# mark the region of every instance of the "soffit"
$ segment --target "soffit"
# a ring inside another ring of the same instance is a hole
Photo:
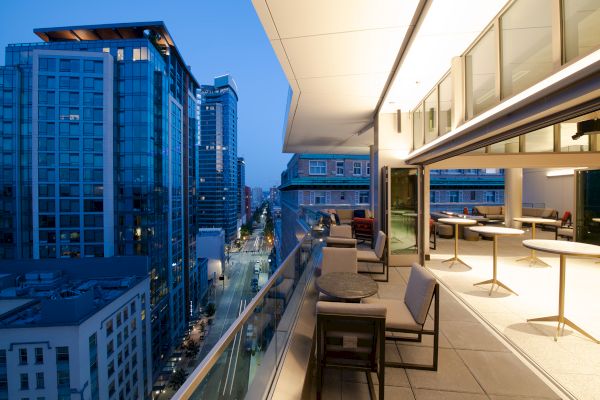
[[[374,113],[383,91],[416,8],[419,0],[380,0],[375,2],[360,0],[332,0],[328,1],[308,0],[293,2],[282,0],[253,0],[254,6],[292,88],[284,137],[284,152],[314,152],[367,154],[373,142],[373,129],[364,129],[372,122]]]

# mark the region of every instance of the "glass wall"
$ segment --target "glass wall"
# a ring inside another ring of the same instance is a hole
[[[551,74],[553,68],[552,47],[552,8],[548,6],[548,0],[521,0],[514,3],[501,18],[501,37],[502,63],[501,67],[502,75],[502,97],[508,97],[525,89]]]
[[[479,41],[465,56],[466,74],[466,101],[468,118],[470,118],[492,107],[497,101],[495,85],[496,81],[496,75],[497,55],[496,48],[495,29],[492,27],[483,35]]]
[[[519,137],[516,137],[493,144],[489,146],[488,153],[519,153]]]
[[[452,81],[451,76],[449,73],[442,81],[439,85],[438,91],[439,95],[439,134],[440,136],[448,132],[452,129],[452,103],[453,99],[452,92]]]
[[[413,149],[417,149],[423,145],[424,138],[423,125],[423,106],[421,105],[414,111],[412,115],[413,119]]]
[[[394,255],[403,254],[415,254],[417,251],[418,213],[418,197],[417,168],[392,168],[390,173],[391,177],[390,182],[390,214],[389,241],[390,253]]]
[[[577,129],[577,122],[566,122],[560,124],[560,152],[572,152],[589,151],[589,144],[590,136],[585,135],[577,139],[573,139],[572,136],[576,133]]]
[[[552,152],[554,149],[554,130],[553,126],[549,126],[529,133],[524,136],[524,152]]]
[[[576,58],[592,52],[600,46],[600,9],[598,0],[563,0],[563,28],[564,56],[566,63]]]
[[[594,220],[600,219],[600,202],[597,201],[600,197],[600,170],[581,170],[575,172],[576,198],[576,221],[575,225],[577,230],[575,239],[579,242],[594,244],[600,243],[600,222]]]
[[[438,135],[438,103],[437,88],[426,98],[424,103],[425,125],[425,143],[428,143],[434,140]]]

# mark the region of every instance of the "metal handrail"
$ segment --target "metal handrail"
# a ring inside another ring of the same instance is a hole
[[[248,304],[248,305],[230,326],[221,338],[204,358],[200,364],[195,368],[190,377],[178,390],[174,395],[172,399],[190,399],[196,390],[234,338],[237,331],[241,329],[253,313],[255,309],[274,285],[278,278],[282,275],[284,270],[288,267],[290,262],[294,262],[296,255],[300,248],[303,242],[303,240],[298,243],[271,277],[266,284]]]

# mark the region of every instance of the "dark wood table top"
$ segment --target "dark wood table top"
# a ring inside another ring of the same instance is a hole
[[[356,300],[374,295],[378,290],[378,284],[371,278],[357,273],[347,272],[332,272],[327,274],[323,275],[316,279],[316,285],[318,290],[329,296],[335,297],[340,299],[349,300]]]

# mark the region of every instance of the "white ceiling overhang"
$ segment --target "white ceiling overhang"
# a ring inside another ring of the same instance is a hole
[[[251,0],[291,87],[287,118],[284,133],[283,151],[290,153],[310,153],[367,154],[374,141],[372,123],[376,112],[410,111],[449,69],[452,57],[460,55],[502,8],[508,0],[370,0],[305,0],[299,1],[277,0]]]

